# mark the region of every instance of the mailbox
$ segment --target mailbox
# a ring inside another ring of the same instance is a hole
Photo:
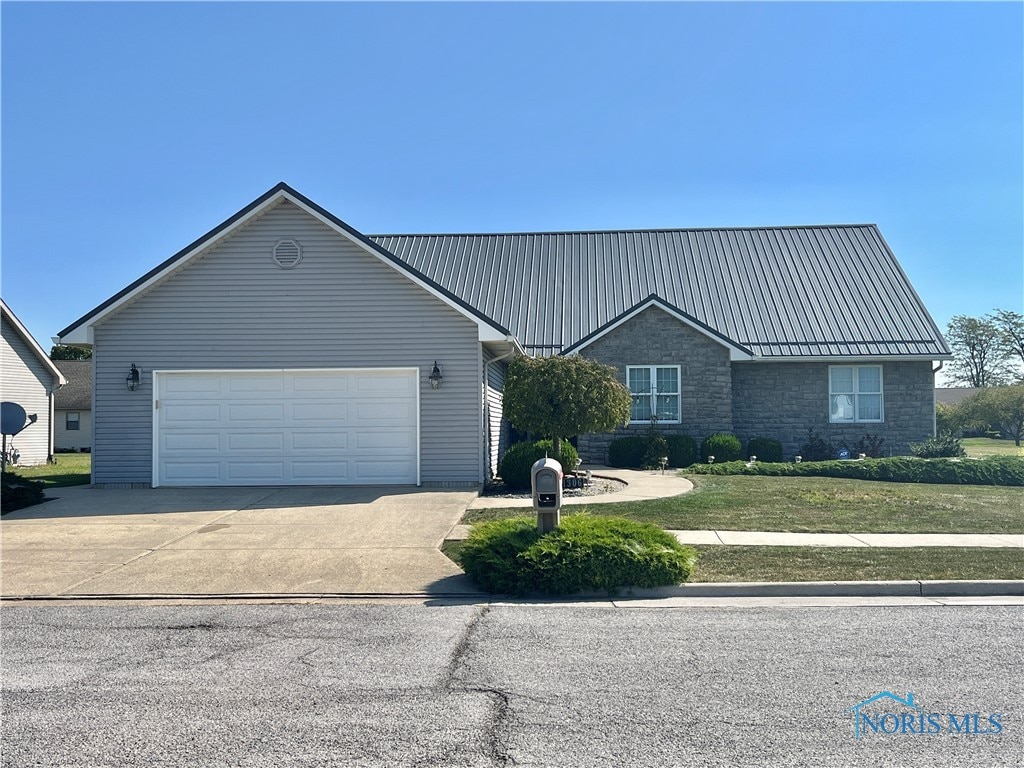
[[[548,458],[543,458],[534,463],[531,469],[531,479],[533,504],[538,516],[538,530],[542,532],[548,532],[558,527],[560,520],[560,508],[562,504],[562,467],[558,461]]]

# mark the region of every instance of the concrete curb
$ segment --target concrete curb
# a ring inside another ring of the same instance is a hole
[[[691,597],[698,598],[757,597],[1024,597],[1024,580],[979,580],[971,581],[886,581],[699,583],[650,589],[637,588],[624,590],[616,596],[594,592],[561,597],[535,595],[524,598],[528,600],[542,599],[546,602],[577,602],[581,600],[617,600]],[[258,601],[356,599],[434,599],[508,602],[516,597],[483,593],[418,593],[248,593],[226,594],[133,594],[13,595],[0,597],[0,602],[73,602],[77,601],[248,600]]]

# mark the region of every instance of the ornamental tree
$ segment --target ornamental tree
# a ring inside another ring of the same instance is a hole
[[[629,421],[632,400],[628,389],[616,379],[615,368],[576,355],[539,358],[515,358],[509,366],[504,388],[504,414],[514,427],[554,441],[554,454],[560,455],[561,439],[593,432],[609,432]]]
[[[1014,439],[1015,445],[1019,447],[1024,436],[1024,385],[989,387],[963,400],[960,405],[965,421],[974,425],[991,427],[1000,431],[1002,436]]]

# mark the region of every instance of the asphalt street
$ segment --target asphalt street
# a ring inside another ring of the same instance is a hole
[[[7,605],[0,609],[3,689],[2,766],[1020,766],[1024,752],[1020,660],[1024,655],[1021,606],[614,608],[607,605],[477,605],[432,602],[278,605],[98,606]],[[853,705],[883,691],[914,698],[915,714],[899,721],[903,708],[891,700],[872,703],[876,725],[885,712],[903,731],[854,734]],[[997,713],[1000,733],[949,733],[948,714],[976,714],[982,727]],[[939,733],[915,733],[916,713],[938,713]]]

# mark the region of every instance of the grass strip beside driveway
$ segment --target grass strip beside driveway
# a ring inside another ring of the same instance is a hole
[[[1024,579],[1024,557],[1019,549],[936,547],[906,548],[867,548],[740,546],[695,546],[700,556],[689,582],[715,583],[728,582],[963,580]],[[445,541],[441,551],[457,564],[464,541]]]
[[[1019,549],[1005,548],[982,548],[930,547],[889,549],[879,548],[768,547],[753,546],[699,546],[699,559],[690,582],[727,582],[844,581],[1024,579],[1024,557]]]
[[[13,469],[14,473],[21,477],[43,483],[46,488],[89,484],[91,481],[91,454],[85,453],[63,453],[54,455],[56,464],[44,464],[32,467],[17,467]]]
[[[562,508],[564,514],[616,515],[674,530],[731,530],[852,533],[1024,533],[1024,488],[1012,487],[897,483],[813,477],[723,476],[691,476],[694,492],[666,499]],[[522,515],[522,509],[470,509],[462,519],[465,524]]]

